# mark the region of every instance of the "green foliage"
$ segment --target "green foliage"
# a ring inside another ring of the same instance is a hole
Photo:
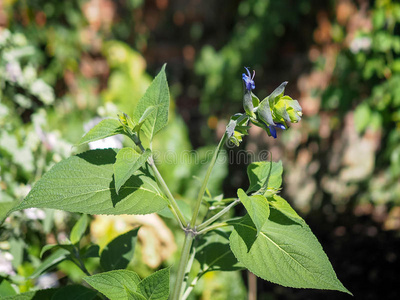
[[[118,194],[121,187],[136,171],[144,165],[151,154],[151,152],[148,148],[143,154],[139,154],[131,148],[127,147],[122,149],[118,153],[116,157],[116,161],[114,165],[114,172],[116,192]]]
[[[124,234],[120,235],[110,242],[104,249],[101,254],[100,259],[100,263],[103,269],[107,271],[122,269],[126,268],[133,257],[137,240],[137,236],[139,228],[130,231]]]
[[[70,239],[72,244],[78,244],[80,240],[84,234],[86,230],[89,223],[88,216],[86,215],[82,215],[80,219],[78,221],[74,226],[71,231]]]
[[[166,268],[158,271],[143,279],[138,285],[138,291],[148,300],[167,300],[169,296],[169,284],[170,268]]]
[[[69,158],[57,164],[38,181],[25,200],[18,206],[14,209],[22,209],[34,207],[62,209],[67,211],[91,214],[145,214],[159,211],[167,205],[166,201],[148,172],[144,169],[136,171],[132,177],[123,185],[118,195],[116,195],[113,165],[118,151],[110,149],[105,150],[92,150]],[[141,201],[146,198],[152,200],[148,201]]]
[[[126,289],[129,289],[131,291],[136,291],[138,287],[140,281],[140,277],[135,272],[126,270],[115,270],[112,271],[101,273],[86,277],[83,278],[89,285],[103,294],[108,298],[112,300],[123,299],[127,299]]]
[[[196,254],[195,259],[200,263],[201,267],[201,271],[200,276],[201,276],[208,272],[215,271],[234,271],[243,269],[243,265],[237,261],[230,248],[229,243],[229,235],[225,232],[215,231],[210,234],[203,236],[196,246]]]
[[[243,204],[246,209],[257,230],[257,236],[261,230],[268,219],[270,214],[270,210],[268,202],[265,197],[261,195],[247,196],[245,192],[240,188],[237,193],[240,200]]]
[[[250,186],[249,184],[248,192],[254,192],[258,191],[264,187],[264,186],[273,191],[276,191],[280,189],[282,182],[282,175],[283,169],[281,161],[277,162],[269,162],[264,161],[260,162],[256,162],[249,165],[247,169],[247,173],[249,178]]]
[[[95,141],[118,134],[124,133],[123,128],[118,120],[112,119],[107,119],[103,120],[95,126],[88,132],[83,136],[76,146],[78,146],[91,142]]]
[[[94,288],[99,291],[111,300],[124,299],[136,299],[159,300],[164,300],[168,299],[169,291],[169,268],[168,268],[156,272],[140,281],[139,277],[135,272],[126,270],[119,270],[111,271],[90,276],[83,279]]]
[[[60,248],[55,251],[42,262],[39,267],[37,267],[30,277],[35,278],[42,274],[43,272],[48,271],[48,270],[53,268],[61,262],[70,258],[70,251],[66,249]]]
[[[270,216],[257,236],[258,230],[248,215],[239,220],[233,224],[234,229],[230,237],[230,246],[237,259],[242,263],[253,273],[266,280],[285,286],[300,288],[311,288],[337,290],[351,294],[340,282],[337,278],[328,259],[321,246],[306,224],[302,222],[297,223],[287,217],[275,208],[271,208]]]
[[[144,95],[139,101],[134,113],[134,119],[138,124],[145,115],[145,120],[143,126],[143,130],[149,139],[152,140],[155,134],[157,134],[161,129],[165,127],[168,121],[168,112],[170,100],[169,91],[165,71],[165,65],[164,65]],[[152,109],[148,115],[149,109],[150,108]]]

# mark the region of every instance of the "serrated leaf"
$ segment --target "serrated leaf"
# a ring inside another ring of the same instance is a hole
[[[237,193],[240,200],[243,204],[257,229],[257,236],[264,225],[268,219],[270,212],[269,205],[267,200],[264,196],[260,195],[249,196],[240,188]]]
[[[89,285],[103,294],[111,300],[127,299],[126,287],[127,288],[132,291],[137,291],[137,288],[140,281],[140,278],[137,273],[127,270],[116,270],[88,276],[83,278]]]
[[[146,299],[151,300],[167,300],[169,296],[169,284],[170,268],[166,268],[156,272],[145,278],[138,284],[138,290]]]
[[[258,191],[264,184],[268,178],[268,183],[267,187],[274,189],[280,189],[282,182],[282,175],[283,169],[281,161],[277,162],[272,162],[272,169],[271,166],[271,162],[264,161],[260,162],[256,162],[249,165],[247,169],[247,173],[249,178],[250,184],[247,192]]]
[[[128,147],[121,149],[118,153],[116,157],[116,161],[114,165],[114,170],[116,193],[118,194],[121,187],[139,168],[143,166],[151,154],[151,151],[148,149],[142,154],[137,153],[133,148]]]
[[[138,123],[149,107],[154,107],[151,112],[146,118],[143,124],[142,128],[145,133],[151,141],[157,132],[158,133],[163,127],[165,127],[168,121],[168,112],[170,99],[169,90],[166,77],[165,70],[165,64],[159,73],[155,78],[149,87],[146,91],[144,95],[139,101],[137,106],[134,112],[134,120]]]
[[[126,292],[127,296],[127,299],[130,300],[146,300],[146,298],[142,295],[135,291],[132,291],[125,287]]]
[[[123,134],[124,132],[123,128],[121,124],[118,120],[114,119],[105,119],[101,121],[85,134],[81,139],[75,146],[78,146],[91,142],[119,134]]]
[[[100,258],[100,263],[105,271],[109,271],[117,269],[125,269],[133,257],[139,228],[137,228],[118,236],[107,245],[102,252]]]
[[[230,246],[237,259],[241,262],[254,274],[264,279],[280,285],[297,288],[309,288],[335,290],[350,293],[337,278],[329,260],[318,241],[306,224],[302,223],[297,223],[287,217],[276,209],[271,208],[269,218],[257,237],[257,230],[250,217],[247,215],[234,224],[234,229],[230,237]]]
[[[115,163],[115,157],[118,150],[112,149],[99,149],[85,152],[62,161],[56,165],[37,182],[23,202],[13,210],[23,209],[33,207],[60,209],[66,211],[90,214],[147,214],[159,211],[167,206],[167,202],[158,188],[156,183],[145,170],[141,169],[134,173],[120,190],[119,196],[115,193],[115,189],[113,164]]]
[[[70,254],[68,250],[60,248],[54,252],[49,256],[45,259],[43,261],[35,271],[31,274],[30,278],[35,278],[40,275],[44,272],[52,268],[61,262],[69,258]]]
[[[236,259],[231,250],[229,244],[229,234],[226,238],[217,232],[213,232],[204,236],[203,236],[196,247],[196,252],[195,259],[200,263],[202,272],[204,273],[212,271],[234,271],[243,269],[243,265]]]
[[[71,231],[70,238],[72,244],[78,244],[80,240],[84,234],[89,223],[89,219],[87,215],[83,214],[77,222],[73,227]]]

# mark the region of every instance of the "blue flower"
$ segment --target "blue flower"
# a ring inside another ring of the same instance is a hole
[[[272,136],[275,138],[277,138],[277,135],[276,128],[281,128],[282,130],[286,130],[286,127],[282,124],[280,123],[276,123],[276,125],[268,125],[268,127]]]
[[[246,66],[245,68],[247,72],[247,76],[244,72],[242,75],[242,78],[245,84],[246,90],[250,91],[254,89],[255,89],[255,85],[254,80],[253,81],[255,75],[255,71],[253,71],[253,76],[251,76],[251,74],[248,68]]]

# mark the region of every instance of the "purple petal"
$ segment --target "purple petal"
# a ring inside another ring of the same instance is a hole
[[[275,138],[277,138],[277,134],[276,130],[274,126],[271,125],[267,127],[269,128],[271,135]]]

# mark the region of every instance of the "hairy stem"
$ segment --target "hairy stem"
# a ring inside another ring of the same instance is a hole
[[[209,166],[198,195],[195,208],[190,223],[190,227],[194,229],[198,215],[200,209],[204,194],[206,190],[208,181],[212,171],[217,159],[219,153],[227,137],[227,136],[226,132],[221,139],[215,151]]]
[[[187,224],[187,222],[176,201],[164,180],[157,168],[152,157],[150,156],[147,161],[150,167],[151,167],[156,178],[158,183],[163,190],[164,192],[167,196],[170,202],[170,206],[169,204],[168,207],[171,211],[177,220],[181,228],[184,229]],[[145,150],[140,140],[136,135],[130,133],[130,137],[133,141],[140,149],[143,154]]]
[[[184,232],[186,233],[184,242],[178,267],[177,275],[171,296],[171,300],[179,300],[181,295],[182,287],[190,254],[191,247],[194,239],[194,235],[190,232]]]
[[[198,226],[197,229],[198,230],[200,231],[205,228],[212,223],[218,219],[227,212],[233,207],[239,203],[240,203],[240,201],[239,199],[235,199],[235,200],[219,212],[212,217],[207,220]]]
[[[206,227],[203,229],[197,232],[198,235],[207,233],[208,232],[215,229],[223,227],[230,226],[230,224],[223,222],[221,223],[217,223],[210,226]]]

